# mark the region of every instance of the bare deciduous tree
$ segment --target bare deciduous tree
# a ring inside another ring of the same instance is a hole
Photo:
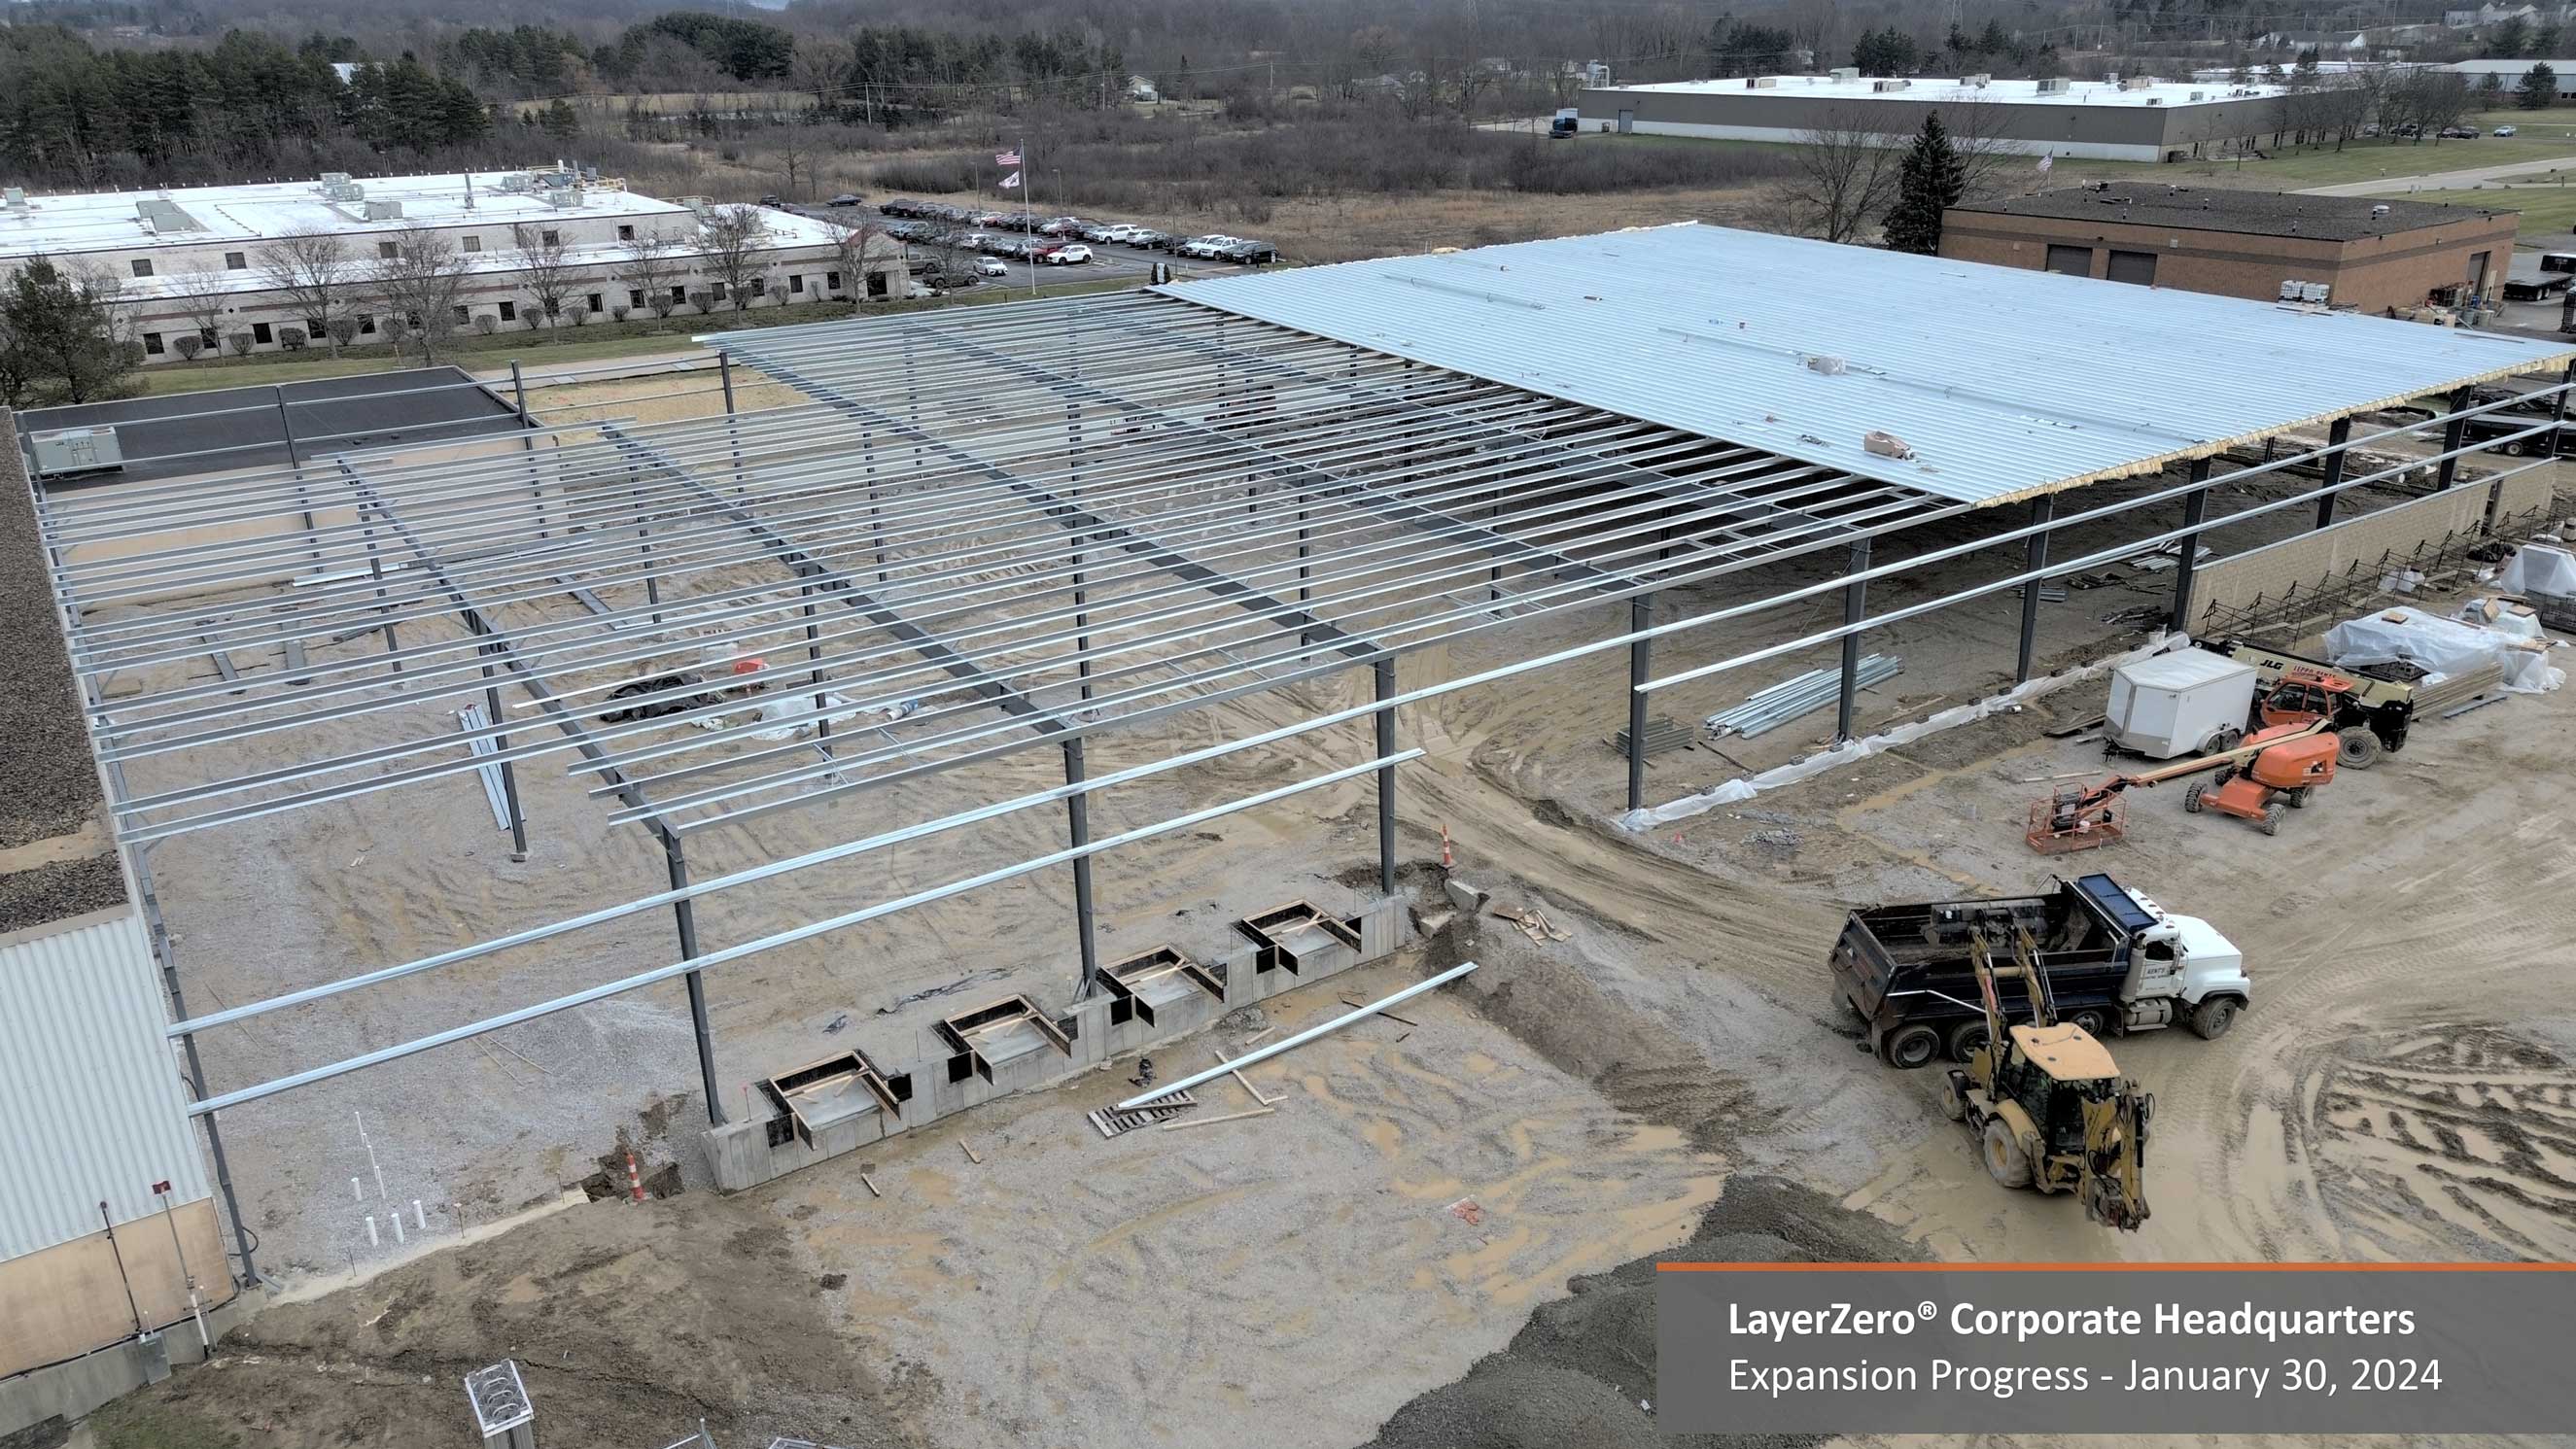
[[[2010,189],[2031,159],[2010,148],[2004,138],[2005,106],[1990,103],[1972,102],[1941,107],[1941,116],[1963,176],[1962,200],[1984,200]]]
[[[641,296],[641,304],[657,318],[667,318],[677,304],[671,289],[683,280],[688,268],[680,247],[665,237],[639,230],[638,236],[624,244],[624,255],[614,273],[614,280]]]
[[[566,303],[582,280],[570,249],[563,241],[561,229],[514,222],[509,229],[512,243],[507,263],[521,274],[521,286],[527,291],[551,333],[558,324]]]
[[[1791,153],[1794,175],[1780,185],[1777,196],[1801,231],[1834,242],[1855,242],[1880,216],[1893,195],[1900,168],[1902,139],[1880,132],[1865,114],[1839,109],[1826,115],[1817,127],[1802,134]]]
[[[801,37],[795,41],[790,70],[791,81],[797,89],[811,93],[820,109],[832,109],[841,88],[848,82],[854,63],[854,51],[847,42],[825,38]]]
[[[749,305],[751,280],[761,272],[760,255],[766,235],[766,225],[757,207],[738,205],[713,209],[701,220],[700,243],[705,267],[714,281],[721,283],[734,310],[740,311]]]
[[[375,294],[390,314],[388,330],[398,338],[397,346],[416,349],[423,366],[434,366],[445,343],[453,334],[471,262],[444,233],[424,225],[411,225],[393,234],[394,255],[376,261],[372,281]]]
[[[842,280],[846,296],[854,309],[868,294],[867,280],[871,251],[883,250],[877,243],[884,234],[881,224],[873,219],[866,219],[852,225],[833,223],[831,227],[834,266]]]
[[[823,127],[792,122],[778,129],[778,138],[771,149],[784,176],[783,195],[790,199],[812,200],[822,161],[830,150],[823,138]]]
[[[219,337],[226,303],[231,293],[221,272],[201,262],[176,267],[165,283],[164,292],[174,307],[194,331],[200,352],[209,345],[205,339]],[[183,353],[191,361],[194,353]]]
[[[300,227],[257,249],[252,259],[265,285],[282,297],[307,324],[308,333],[330,337],[335,357],[343,339],[337,323],[358,306],[371,271],[339,232]]]

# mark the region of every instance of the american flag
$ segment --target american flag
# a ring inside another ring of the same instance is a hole
[[[1014,149],[995,153],[995,165],[1007,167],[1016,167],[1021,165],[1021,156],[1018,150]]]

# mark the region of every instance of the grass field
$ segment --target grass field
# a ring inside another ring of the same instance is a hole
[[[561,369],[567,365],[690,350],[691,336],[745,328],[781,326],[934,307],[982,305],[1029,298],[1026,290],[984,287],[927,301],[863,306],[854,313],[846,304],[828,303],[646,322],[608,323],[566,330],[557,341],[540,332],[519,331],[460,339],[446,349],[440,360],[474,371],[505,371],[514,358],[530,368]],[[144,370],[139,378],[143,394],[161,395],[240,386],[260,386],[358,374],[416,365],[416,359],[397,359],[388,348],[373,346],[353,349],[336,359],[308,354],[265,354],[241,359],[160,365]],[[1120,289],[1138,284],[1128,277],[1047,284],[1043,295],[1060,296]]]

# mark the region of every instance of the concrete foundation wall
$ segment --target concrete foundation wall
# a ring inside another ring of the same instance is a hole
[[[182,1321],[161,1330],[155,1340],[147,1344],[130,1336],[130,1319],[125,1339],[70,1361],[0,1380],[0,1443],[13,1433],[56,1420],[69,1425],[135,1388],[161,1380],[173,1368],[201,1363],[210,1355],[193,1321]],[[244,1294],[205,1313],[206,1337],[215,1342],[256,1313],[260,1299],[256,1294]],[[45,1428],[35,1430],[34,1443],[52,1442]]]
[[[2551,469],[2535,469],[2492,486],[2466,485],[2364,515],[2204,565],[2197,571],[2187,617],[2196,624],[2214,607],[2225,610],[2282,598],[2294,584],[2303,594],[2330,577],[2341,578],[2356,562],[2368,571],[2389,554],[2403,556],[2452,534],[2482,532],[2498,487],[2509,491],[2511,506],[2502,517],[2547,503]]]
[[[1396,951],[1410,933],[1410,917],[1401,898],[1385,898],[1368,905],[1354,918],[1362,944],[1356,952],[1337,948],[1291,972],[1286,967],[1256,970],[1259,948],[1248,945],[1217,958],[1227,990],[1222,1001],[1201,993],[1156,1008],[1156,1021],[1110,1021],[1113,998],[1105,992],[1065,1009],[1037,1003],[1069,1026],[1070,1055],[1044,1048],[996,1065],[990,1082],[975,1073],[951,1082],[946,1055],[911,1063],[878,1063],[889,1077],[910,1073],[913,1095],[892,1119],[883,1110],[867,1112],[823,1129],[811,1144],[793,1137],[774,1147],[768,1142],[768,1113],[708,1130],[702,1141],[718,1188],[738,1192],[1014,1092],[1051,1086],[1131,1052],[1186,1037],[1210,1025],[1226,1013],[1292,989],[1325,980]]]
[[[175,1207],[167,1224],[157,1216],[121,1223],[112,1247],[104,1230],[0,1263],[0,1378],[109,1345],[133,1334],[137,1312],[147,1328],[178,1322],[189,1312],[186,1281],[172,1235],[173,1226],[205,1299],[223,1300],[231,1291],[215,1205],[209,1197]]]

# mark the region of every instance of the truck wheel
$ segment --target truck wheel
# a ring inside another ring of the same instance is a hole
[[[2265,808],[2260,823],[2260,828],[2266,836],[2277,836],[2284,813],[2282,805],[2274,804]]]
[[[2194,814],[2201,813],[2204,787],[2201,783],[2195,783],[2186,789],[2183,798],[2183,808],[2185,812]]]
[[[1953,1122],[1964,1122],[1967,1114],[1966,1090],[1962,1072],[1952,1071],[1944,1074],[1942,1092],[1942,1111]]]
[[[2224,1035],[2230,1028],[2240,1008],[2239,1004],[2233,997],[2211,997],[2203,1000],[2194,1010],[2190,1019],[2190,1026],[2194,1034],[2205,1040],[2214,1040]]]
[[[2068,1022],[2098,1039],[2104,1034],[2107,1024],[2106,1014],[2098,1009],[2087,1008],[2074,1011],[2065,1018]]]
[[[2346,768],[2365,769],[2375,764],[2382,753],[2382,747],[2376,736],[2367,727],[2353,727],[2339,732],[2339,763]]]
[[[1982,1136],[1982,1152],[1988,1172],[1998,1185],[2008,1188],[2030,1187],[2032,1180],[2032,1165],[2029,1157],[2008,1126],[1999,1118],[1991,1118],[1985,1125]]]
[[[1900,1069],[1915,1069],[1927,1064],[1938,1054],[1941,1044],[1939,1034],[1930,1026],[1918,1023],[1902,1027],[1886,1039],[1883,1049],[1886,1062]]]
[[[2231,726],[2216,730],[2204,745],[2202,753],[2211,755],[2223,753],[2234,748],[2241,742],[2244,731]]]
[[[2304,809],[2308,805],[2314,786],[2302,786],[2287,792],[2285,799],[2289,809]]]
[[[1950,1057],[1957,1062],[1966,1063],[1975,1052],[1986,1044],[1989,1038],[1988,1028],[1983,1021],[1973,1019],[1955,1026],[1948,1035],[1947,1046]]]

